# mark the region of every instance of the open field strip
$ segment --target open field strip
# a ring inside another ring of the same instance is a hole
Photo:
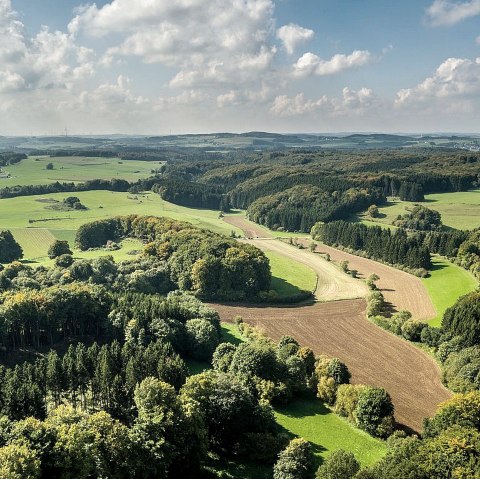
[[[454,305],[458,298],[474,290],[478,287],[478,283],[471,273],[443,258],[437,257],[433,257],[433,261],[434,267],[428,278],[421,279],[427,289],[437,312],[437,316],[428,323],[434,326],[441,326],[441,320],[446,309]]]
[[[16,164],[2,168],[13,177],[6,179],[0,179],[0,188],[21,185],[41,185],[56,182],[83,182],[88,180],[99,179],[110,180],[114,178],[126,180],[132,182],[151,176],[153,170],[160,168],[163,162],[155,161],[140,161],[120,160],[119,158],[69,157],[32,156]],[[54,170],[46,170],[46,164],[53,163]]]
[[[271,251],[266,251],[266,256],[269,258],[272,275],[272,280],[271,289],[276,291],[280,298],[286,298],[297,295],[302,291],[307,291],[311,292],[316,289],[317,281],[317,276],[314,270],[310,267],[289,258],[279,253]]]

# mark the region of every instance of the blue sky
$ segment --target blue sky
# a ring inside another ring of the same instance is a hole
[[[51,134],[67,128],[75,133],[149,133],[264,130],[316,132],[357,131],[422,132],[449,131],[480,132],[480,0],[439,0],[391,2],[376,0],[153,0],[110,0],[87,4],[73,0],[0,0],[0,134]]]

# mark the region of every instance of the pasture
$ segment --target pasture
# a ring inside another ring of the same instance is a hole
[[[276,409],[275,414],[276,420],[289,434],[302,437],[311,443],[317,461],[316,468],[332,452],[339,449],[343,449],[353,453],[363,466],[371,465],[377,462],[385,455],[387,447],[385,442],[374,438],[361,430],[355,428],[342,418],[335,414],[317,399],[305,399],[295,401],[284,407]]]
[[[441,214],[443,224],[447,227],[464,230],[476,228],[480,226],[480,190],[473,190],[465,192],[461,192],[434,194],[425,195],[425,201],[417,203],[437,211]],[[391,223],[396,219],[398,215],[404,215],[408,208],[412,208],[415,203],[402,201],[393,198],[389,198],[387,204],[379,206],[380,218],[372,218],[365,212],[357,216],[357,219],[369,226],[376,224],[391,227]]]
[[[123,179],[132,182],[151,176],[153,170],[159,169],[163,162],[133,161],[116,158],[64,157],[32,156],[16,164],[2,168],[10,174],[12,178],[0,178],[0,188],[21,185],[41,185],[57,182],[72,182],[77,183],[95,179]],[[53,170],[46,170],[46,164],[53,163]]]
[[[434,267],[429,277],[422,280],[431,298],[437,313],[437,315],[428,323],[432,326],[441,326],[441,322],[443,315],[447,308],[453,306],[458,298],[476,289],[478,285],[472,274],[464,269],[440,257],[433,257],[433,263]]]
[[[277,292],[280,298],[286,298],[297,295],[303,291],[314,291],[317,279],[316,273],[309,267],[296,261],[286,257],[284,255],[271,251],[267,251],[265,256],[269,257],[272,274],[272,282],[271,289]]]
[[[85,210],[58,211],[45,208],[50,200],[62,201],[70,193],[57,193],[48,195],[21,197],[0,200],[0,228],[5,229],[11,229],[25,251],[25,260],[44,261],[48,248],[53,239],[49,236],[49,241],[40,240],[38,230],[49,231],[53,237],[68,240],[72,247],[76,230],[83,224],[96,220],[118,215],[140,214],[144,215],[165,216],[178,220],[190,222],[196,226],[228,235],[233,231],[240,235],[241,230],[222,221],[217,211],[181,207],[164,201],[156,193],[134,194],[105,191],[88,191],[73,194],[89,209]],[[77,252],[78,256],[84,257],[89,253]]]

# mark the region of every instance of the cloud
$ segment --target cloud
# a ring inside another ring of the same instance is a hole
[[[304,28],[296,24],[291,23],[280,27],[277,31],[277,38],[281,40],[287,53],[291,55],[300,45],[313,39],[315,32],[312,30]]]
[[[453,25],[474,16],[480,15],[480,0],[472,0],[464,2],[453,2],[446,0],[436,0],[427,9],[427,15],[432,25],[437,26],[448,25]]]
[[[347,70],[360,67],[371,63],[375,60],[372,54],[367,50],[356,50],[349,55],[341,54],[334,55],[330,60],[324,60],[310,52],[306,53],[301,57],[297,61],[294,65],[293,70],[294,76],[299,77],[305,77],[314,75],[321,76],[332,75]]]
[[[282,95],[276,97],[271,105],[270,112],[276,116],[285,118],[298,116],[313,115],[320,113],[329,117],[333,117],[345,115],[350,117],[355,116],[360,116],[374,108],[378,109],[382,106],[371,89],[363,88],[357,91],[345,86],[342,91],[342,96],[330,98],[324,95],[316,100],[306,99],[304,93],[300,93],[293,97]]]
[[[416,86],[412,88],[404,89],[400,90],[397,94],[395,103],[397,107],[416,106],[423,109],[426,105],[430,107],[438,107],[441,109],[451,108],[452,109],[471,109],[475,106],[480,107],[479,101],[480,95],[480,57],[475,59],[450,58],[446,60],[440,65],[432,76],[427,78]]]
[[[100,8],[95,5],[80,8],[69,26],[69,31],[76,35],[84,34],[95,37],[107,37],[111,34],[116,43],[107,50],[103,63],[109,64],[114,58],[137,57],[147,64],[161,64],[176,70],[169,84],[173,87],[186,88],[213,87],[217,84],[238,84],[258,81],[271,67],[277,50],[272,41],[274,30],[274,5],[272,0],[211,0],[207,2],[200,0],[180,0],[173,2],[145,0],[115,0]]]
[[[10,0],[0,0],[0,88],[2,92],[7,92],[38,89],[70,88],[73,83],[91,75],[93,71],[91,60],[94,52],[86,48],[77,46],[72,35],[58,31],[52,32],[45,27],[34,37],[29,36],[22,22],[18,20],[17,14],[12,8]]]

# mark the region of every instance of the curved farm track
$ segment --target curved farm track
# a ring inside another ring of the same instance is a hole
[[[303,345],[310,347],[318,354],[325,354],[337,357],[347,364],[352,375],[352,383],[362,383],[385,388],[391,394],[395,407],[395,415],[400,424],[417,432],[421,431],[423,419],[433,414],[438,404],[452,395],[442,384],[440,378],[440,369],[433,359],[411,344],[381,329],[365,319],[366,302],[362,299],[346,299],[341,301],[317,302],[311,305],[293,306],[274,306],[239,304],[232,305],[216,304],[211,306],[217,309],[223,321],[232,322],[235,316],[242,316],[245,321],[260,328],[269,336],[276,340],[285,335],[292,335]],[[328,253],[334,262],[349,260],[350,268],[358,270],[360,279],[375,273],[381,277],[378,285],[395,310],[409,309],[417,319],[425,319],[435,316],[435,310],[423,285],[416,277],[377,262],[349,254],[321,244],[317,249],[317,253]],[[285,247],[296,255],[286,254],[291,258],[305,263],[305,254],[286,245],[279,248],[276,241],[257,239],[272,237],[263,229],[241,217],[226,217],[225,221],[244,230],[251,243],[263,249],[274,248],[277,252],[286,253]],[[321,265],[319,278],[328,273]],[[316,295],[323,296],[320,284]]]

